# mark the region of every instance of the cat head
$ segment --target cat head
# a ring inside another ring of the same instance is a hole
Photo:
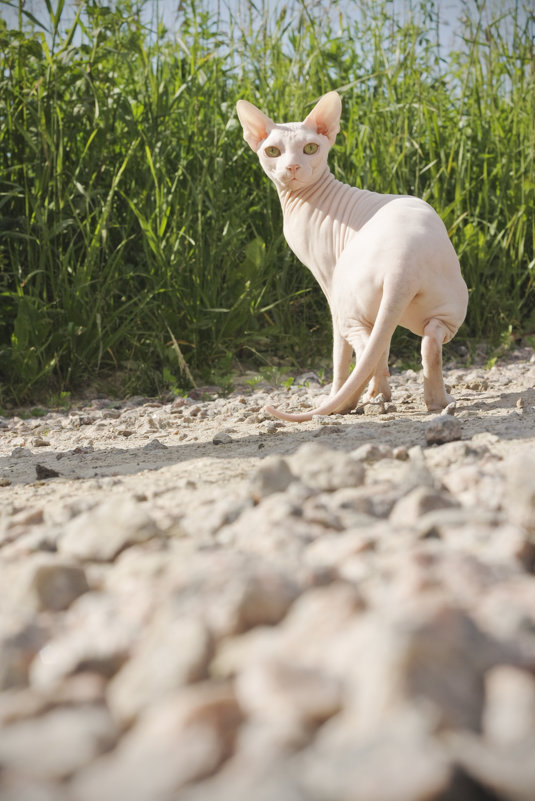
[[[243,128],[245,139],[258,156],[261,164],[267,175],[280,188],[292,191],[306,187],[316,182],[324,172],[327,164],[327,155],[338,133],[341,110],[341,99],[333,90],[322,97],[303,122],[295,123],[276,124],[260,110],[246,100],[240,100],[237,104],[237,113]]]

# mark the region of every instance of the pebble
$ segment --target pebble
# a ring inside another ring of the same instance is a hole
[[[240,673],[236,682],[236,694],[241,709],[250,718],[257,718],[265,722],[287,719],[300,721],[306,726],[318,726],[340,711],[343,705],[343,683],[332,676],[319,670],[283,662],[266,660],[258,664],[253,664]]]
[[[367,463],[371,463],[378,462],[384,459],[394,457],[394,452],[392,448],[388,446],[370,442],[361,445],[351,453],[352,458]]]
[[[26,775],[37,780],[63,779],[70,776],[85,766],[114,745],[118,735],[118,730],[105,706],[93,706],[89,705],[81,710],[77,708],[59,707],[33,719],[19,721],[3,727],[0,733],[0,760],[3,767]]]
[[[228,432],[222,431],[214,434],[212,440],[213,444],[217,445],[221,445],[230,444],[233,440],[231,435]]]
[[[264,460],[256,470],[251,479],[250,486],[252,497],[258,500],[273,493],[285,491],[296,478],[290,469],[288,463],[284,458],[277,456],[272,456]]]
[[[535,728],[535,677],[528,671],[509,665],[498,665],[490,670],[485,677],[485,692],[486,700],[482,723],[483,732],[485,737],[498,745],[505,747],[524,742],[533,736]]]
[[[440,445],[452,441],[462,439],[462,429],[461,424],[458,419],[449,415],[441,415],[428,422],[425,426],[425,434],[427,445]]]
[[[322,427],[312,434],[314,438],[330,436],[333,434],[338,434],[343,433],[344,430],[342,426],[336,424],[328,423],[321,423]]]
[[[273,434],[276,433],[281,426],[283,424],[279,421],[269,421],[265,423],[264,428],[265,433]]]
[[[528,451],[510,458],[505,467],[505,471],[507,486],[507,509],[511,519],[535,534],[535,456]]]
[[[127,497],[120,496],[103,502],[94,508],[82,513],[66,524],[59,542],[59,550],[63,553],[81,560],[90,560],[106,562],[112,560],[125,548],[136,543],[147,541],[158,534],[158,529],[154,521],[140,503]]]
[[[31,450],[25,447],[21,446],[17,446],[11,451],[11,456],[15,458],[21,458],[31,456],[32,454]]]
[[[38,610],[60,611],[67,609],[72,602],[81,595],[90,589],[83,568],[74,564],[64,563],[53,557],[40,557],[29,562],[25,567],[26,576],[22,579],[21,603],[27,605],[31,603]]]
[[[65,679],[87,672],[110,679],[122,666],[139,634],[139,626],[147,609],[144,600],[140,610],[134,598],[129,609],[123,608],[115,598],[101,592],[93,591],[84,594],[73,602],[63,617],[62,624],[45,642],[41,639],[37,658],[32,661],[27,672],[27,680],[31,687],[42,693],[54,693]]]
[[[229,687],[200,684],[167,697],[162,703],[153,705],[135,727],[128,731],[115,751],[102,757],[85,770],[81,771],[73,783],[73,790],[77,801],[101,801],[105,798],[124,798],[130,801],[151,801],[162,798],[170,798],[188,784],[212,774],[232,752],[235,733],[241,719],[241,712],[234,694]]]
[[[40,437],[37,437],[32,439],[32,446],[37,447],[50,447],[51,444],[50,441]]]
[[[390,521],[395,525],[403,525],[410,526],[416,524],[425,514],[439,510],[448,509],[458,506],[454,499],[445,492],[436,491],[426,486],[418,486],[402,497],[396,502],[390,514]]]
[[[14,688],[27,686],[29,669],[36,656],[47,641],[47,634],[43,626],[35,622],[28,622],[18,614],[14,614],[0,623],[0,691],[9,691]]]
[[[161,442],[159,439],[155,438],[143,446],[143,450],[150,451],[165,450],[168,446]]]
[[[35,467],[36,476],[38,480],[44,480],[52,478],[59,477],[60,473],[55,469],[45,465],[38,463]]]
[[[178,617],[165,607],[138,642],[131,657],[110,682],[107,693],[108,704],[114,716],[122,725],[129,726],[147,708],[183,686],[206,678],[213,648],[210,634],[205,624],[200,619]]]
[[[387,411],[385,402],[375,398],[374,402],[364,404],[363,409],[363,413],[367,416],[371,416],[384,415]]]
[[[360,486],[364,482],[365,470],[360,463],[342,451],[336,451],[316,443],[306,443],[299,448],[289,461],[292,472],[303,482],[314,489],[332,491],[346,487]]]

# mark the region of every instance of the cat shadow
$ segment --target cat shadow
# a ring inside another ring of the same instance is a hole
[[[535,388],[526,388],[525,390],[512,392],[505,392],[497,393],[490,398],[478,400],[477,397],[470,399],[470,405],[466,407],[463,406],[461,401],[457,404],[458,411],[464,408],[485,412],[490,412],[499,409],[504,410],[518,408],[519,401],[523,404],[524,408],[535,407]]]
[[[304,444],[313,441],[326,447],[348,452],[368,442],[410,449],[414,446],[427,447],[425,436],[425,424],[436,415],[418,412],[420,420],[401,411],[385,419],[356,414],[340,415],[329,418],[329,422],[305,428],[295,423],[285,424],[274,433],[254,432],[241,436],[232,434],[229,443],[215,445],[212,441],[180,443],[165,445],[152,440],[141,446],[111,447],[86,451],[79,449],[61,452],[33,452],[23,457],[5,456],[0,458],[0,477],[9,478],[11,485],[28,484],[45,485],[51,481],[114,478],[170,468],[177,468],[173,475],[181,479],[188,479],[188,466],[200,459],[214,459],[229,463],[228,480],[248,476],[262,460],[271,455],[290,456]],[[526,439],[535,437],[535,389],[526,392],[502,393],[493,400],[460,402],[457,407],[464,441],[490,432],[502,440]],[[55,471],[58,476],[38,481],[38,465]],[[515,410],[516,404],[520,398],[527,400],[528,412],[521,414]],[[234,460],[244,460],[238,476],[231,464]],[[489,417],[478,412],[503,410]],[[10,492],[8,486],[0,492]]]

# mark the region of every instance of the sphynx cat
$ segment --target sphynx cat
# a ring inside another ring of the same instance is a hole
[[[322,97],[303,122],[277,124],[247,100],[238,100],[237,111],[246,141],[257,154],[263,169],[276,186],[282,206],[285,238],[292,251],[310,269],[322,288],[330,307],[333,331],[333,380],[330,398],[316,408],[301,414],[290,414],[267,405],[268,412],[283,420],[304,421],[316,416],[353,410],[368,383],[370,398],[380,394],[390,400],[388,358],[391,338],[398,324],[422,337],[421,350],[423,369],[424,399],[428,410],[440,410],[452,400],[445,391],[442,372],[442,346],[454,336],[466,316],[468,294],[456,254],[440,217],[425,201],[411,196],[380,194],[343,184],[334,178],[327,164],[327,156],[339,130],[341,103],[339,95],[333,90]],[[350,372],[353,350],[356,358],[355,368]]]

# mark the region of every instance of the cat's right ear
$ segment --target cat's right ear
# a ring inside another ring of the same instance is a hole
[[[244,138],[253,150],[257,151],[261,143],[268,135],[271,130],[275,127],[275,123],[261,111],[250,102],[240,99],[237,103],[237,113],[243,128]]]
[[[303,125],[310,127],[328,138],[332,146],[340,129],[340,118],[342,106],[340,97],[336,91],[331,91],[323,95],[304,121]]]

